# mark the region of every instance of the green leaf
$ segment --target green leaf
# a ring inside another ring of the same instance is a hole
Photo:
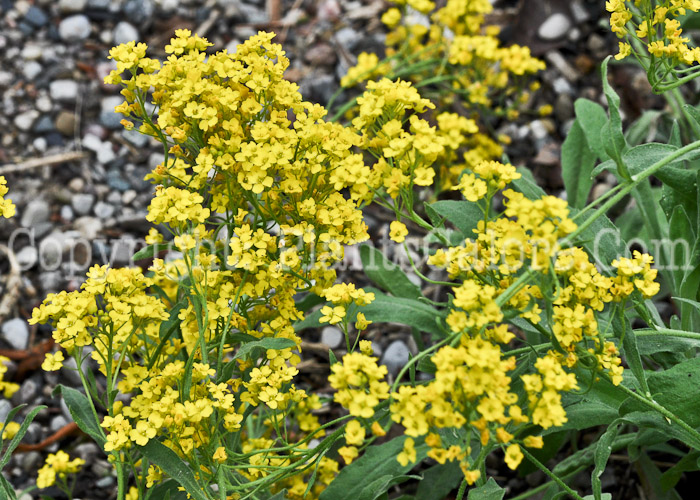
[[[655,134],[659,119],[662,115],[662,112],[657,110],[648,110],[643,112],[639,118],[626,129],[625,136],[629,144],[635,146],[641,143],[651,142]]]
[[[658,333],[652,329],[636,329],[638,347],[640,355],[649,355],[661,352],[683,352],[691,349],[700,348],[700,340],[677,337],[663,333]]]
[[[591,174],[597,158],[589,146],[582,128],[577,119],[570,130],[562,146],[561,159],[562,175],[569,204],[576,208],[583,208],[586,204],[593,181]]]
[[[419,485],[415,495],[415,500],[442,500],[455,488],[456,488],[464,477],[458,462],[446,462],[444,465],[438,464],[427,469],[423,474],[423,478]]]
[[[54,397],[59,392],[64,400],[75,422],[81,430],[87,434],[102,448],[103,448],[106,441],[103,432],[95,415],[89,399],[82,393],[75,389],[61,385],[58,385],[53,392]]]
[[[277,338],[267,337],[253,342],[248,342],[242,345],[241,345],[233,359],[244,358],[251,354],[254,349],[259,348],[266,350],[270,349],[275,350],[280,350],[297,346],[293,340],[286,338]]]
[[[152,259],[156,257],[161,251],[168,250],[172,248],[172,244],[156,243],[158,244],[149,245],[141,249],[133,255],[132,260],[135,261],[147,259]]]
[[[648,377],[649,386],[655,401],[665,407],[694,428],[700,426],[700,358],[692,358],[664,371],[651,373]]]
[[[692,247],[695,240],[694,232],[691,221],[682,205],[677,205],[669,221],[670,243],[672,247],[670,255],[671,262],[661,264],[667,264],[674,277],[674,283],[681,284],[685,276],[687,264],[691,258]],[[681,310],[681,318],[687,313],[682,305]]]
[[[9,482],[4,476],[0,475],[0,492],[4,493],[4,496],[0,496],[2,498],[5,500],[16,500],[16,494],[13,487]]]
[[[9,462],[12,456],[12,454],[17,447],[27,431],[29,426],[39,412],[48,407],[43,404],[32,409],[25,418],[15,436],[13,437],[0,461],[0,470],[4,469]],[[14,414],[8,414],[8,417],[14,417]],[[9,418],[6,422],[10,422]]]
[[[204,487],[197,482],[191,469],[176,453],[155,439],[151,439],[146,445],[142,446],[136,445],[141,454],[146,457],[149,461],[161,468],[167,475],[175,480],[193,497],[197,500],[209,500],[209,495],[205,494]]]
[[[623,336],[622,341],[622,348],[624,357],[640,387],[644,393],[649,393],[649,387],[647,382],[645,373],[637,344],[637,340],[628,318],[624,316],[624,312],[620,311],[623,315],[622,319],[617,313],[612,321],[613,329],[616,333],[616,337]]]
[[[602,81],[603,90],[608,104],[609,121],[600,131],[600,135],[605,151],[615,162],[618,168],[618,171],[623,178],[627,178],[625,165],[622,159],[623,154],[628,148],[623,132],[621,116],[619,111],[620,103],[620,97],[614,90],[608,81],[607,75],[608,71],[608,64],[612,56],[608,56],[601,65]]]
[[[565,430],[581,430],[603,425],[607,425],[616,420],[619,416],[618,410],[607,405],[596,401],[580,400],[576,403],[565,407],[567,422],[560,426],[556,427],[552,427],[541,432],[542,436]]]
[[[483,213],[478,204],[464,200],[460,201],[453,200],[437,201],[429,205],[436,213],[450,221],[462,234],[464,238],[471,238],[475,235],[472,230],[476,228],[479,221],[483,219]]]
[[[604,109],[600,104],[586,99],[580,98],[575,101],[574,106],[576,116],[576,120],[585,136],[588,146],[597,156],[602,161],[606,161],[609,157],[604,148],[600,133],[604,126],[608,120]]]
[[[416,465],[410,463],[404,466],[398,463],[396,457],[403,449],[406,436],[400,436],[380,445],[369,447],[362,456],[340,471],[338,475],[320,495],[319,500],[374,500],[384,493],[392,483],[393,479],[402,477]],[[417,463],[425,457],[429,447],[423,443],[415,444]],[[368,485],[377,486],[371,490]]]
[[[147,490],[147,494],[146,499],[160,500],[167,498],[171,500],[187,500],[187,492],[179,490],[180,484],[173,479],[168,479],[156,486]]]
[[[612,446],[618,432],[620,425],[619,421],[609,426],[599,439],[595,450],[594,461],[595,466],[591,476],[593,493],[595,500],[601,500],[602,486],[600,478],[605,469],[612,450]]]
[[[521,174],[521,178],[515,180],[510,184],[513,188],[515,190],[523,194],[527,199],[536,200],[546,196],[546,194],[542,188],[538,185],[529,169],[517,166],[516,171]]]
[[[502,500],[505,495],[506,490],[500,487],[491,476],[486,483],[479,487],[470,489],[467,496],[468,500]]]
[[[376,300],[360,309],[367,319],[379,323],[396,323],[411,326],[423,331],[442,336],[445,331],[441,325],[441,321],[444,317],[445,313],[437,310],[431,306],[415,300],[388,296],[377,290],[373,290]],[[371,290],[365,287],[367,291]]]
[[[362,245],[359,250],[363,266],[363,270],[367,277],[380,287],[386,291],[397,297],[402,297],[412,299],[416,299],[422,296],[420,288],[413,283],[399,267],[384,256],[382,252],[370,245]]]
[[[659,483],[664,491],[674,487],[680,480],[685,472],[695,471],[700,470],[700,465],[698,461],[700,458],[700,451],[693,451],[683,457],[672,467],[663,473],[660,478]]]

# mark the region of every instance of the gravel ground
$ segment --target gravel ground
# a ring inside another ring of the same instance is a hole
[[[14,263],[0,250],[0,329],[0,352],[13,355],[10,372],[22,386],[10,402],[0,399],[0,422],[17,403],[49,405],[30,427],[25,443],[39,443],[72,420],[64,405],[50,394],[57,383],[79,386],[76,372],[43,373],[38,366],[51,331],[27,325],[32,309],[48,292],[77,289],[87,268],[94,263],[127,264],[149,226],[144,217],[154,188],[142,178],[163,159],[160,146],[135,132],[125,132],[113,107],[121,102],[117,88],[101,82],[114,66],[106,59],[111,46],[134,39],[147,42],[156,56],[176,28],[189,28],[213,42],[216,48],[233,47],[260,29],[276,30],[292,62],[287,77],[298,83],[305,98],[325,105],[338,87],[338,82],[361,51],[381,50],[384,31],[378,17],[387,6],[383,1],[319,0],[283,0],[275,13],[261,0],[34,0],[0,0],[0,131],[0,175],[5,175],[18,213],[12,220],[0,219],[0,242],[6,243],[14,255]],[[549,103],[554,107],[553,116],[519,124],[503,124],[501,130],[514,139],[509,151],[513,163],[528,165],[549,191],[558,194],[564,189],[558,169],[561,144],[574,116],[573,101],[579,96],[601,101],[597,64],[607,55],[616,51],[617,40],[608,32],[603,0],[525,0],[497,2],[493,20],[503,25],[503,41],[529,45],[549,66],[541,75],[543,85],[531,108]],[[59,445],[88,461],[75,492],[77,498],[113,498],[115,481],[103,454],[82,436],[62,441]],[[396,326],[373,331],[383,361],[394,374],[416,348],[409,332]],[[645,75],[632,67],[615,67],[612,74],[625,91],[628,118],[633,118],[641,108],[660,107],[663,103],[649,99]],[[16,454],[5,472],[18,491],[33,485],[46,453],[58,450],[59,442],[40,450]],[[303,373],[322,388],[326,385],[314,352],[327,352],[327,346],[306,350],[309,360]],[[327,327],[309,337],[312,343],[339,348],[342,338],[337,328]],[[374,211],[367,216],[373,236],[386,234],[387,218]],[[350,277],[361,279],[358,252],[350,248],[345,255]],[[610,188],[602,178],[597,192]],[[61,499],[57,490],[41,492]],[[37,491],[20,498],[39,498]],[[16,287],[6,277],[17,276]]]

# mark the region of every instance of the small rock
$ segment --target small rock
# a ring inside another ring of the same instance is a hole
[[[121,121],[124,117],[123,115],[114,111],[114,108],[119,105],[125,100],[120,96],[109,96],[102,99],[101,104],[101,111],[99,116],[100,124],[109,129],[118,129],[122,128]]]
[[[77,193],[82,191],[85,185],[85,182],[83,178],[79,177],[75,177],[69,181],[68,186],[70,190]]]
[[[41,64],[35,61],[29,61],[23,66],[22,70],[23,74],[27,80],[33,80],[44,70]]]
[[[321,343],[325,344],[332,349],[336,348],[341,345],[344,339],[344,335],[342,331],[338,328],[333,326],[327,326],[322,329],[321,334]]]
[[[128,205],[132,203],[134,201],[137,196],[137,192],[133,189],[129,189],[122,194],[121,201],[124,205]]]
[[[95,215],[101,219],[107,219],[111,217],[117,209],[113,205],[100,201],[95,204],[94,211]]]
[[[115,481],[114,477],[110,475],[106,475],[108,476],[103,477],[95,482],[95,486],[98,488],[105,489],[110,488],[114,485]]]
[[[17,392],[13,397],[12,400],[16,402],[16,404],[29,404],[33,402],[39,392],[39,388],[37,382],[32,378],[28,378],[21,384],[20,388]]]
[[[589,36],[587,43],[587,48],[591,51],[594,56],[598,56],[607,51],[606,43],[604,38],[600,34],[594,33]]]
[[[40,44],[36,43],[28,42],[24,47],[21,52],[22,58],[27,61],[33,61],[37,60],[41,58],[43,53],[43,49]]]
[[[28,203],[23,212],[20,223],[24,227],[32,228],[33,227],[40,223],[48,221],[50,213],[49,205],[44,199],[34,199]]]
[[[314,66],[333,66],[337,60],[336,52],[329,44],[322,43],[313,47],[305,52],[304,59],[306,62]]]
[[[35,102],[36,107],[40,112],[48,113],[52,108],[52,104],[51,99],[46,95],[44,94],[39,96]]]
[[[29,335],[29,331],[27,321],[21,318],[14,318],[4,322],[1,328],[1,332],[2,338],[16,350],[23,350],[27,348]]]
[[[24,112],[14,117],[14,123],[17,128],[23,131],[29,131],[34,123],[40,115],[39,111],[33,109]]]
[[[88,216],[84,216],[75,220],[73,226],[80,234],[84,238],[88,240],[95,240],[103,227],[102,222],[97,218]]]
[[[88,38],[91,32],[91,27],[90,20],[85,15],[79,14],[65,18],[61,21],[58,27],[58,32],[61,39],[68,42],[77,42]]]
[[[127,22],[121,20],[114,29],[113,37],[113,41],[114,45],[118,45],[130,42],[131,41],[138,41],[140,37],[138,30],[134,26]]]
[[[348,50],[352,51],[357,43],[361,42],[363,35],[356,30],[350,27],[345,27],[338,30],[335,34],[335,38],[340,45]]]
[[[111,169],[107,172],[106,181],[110,188],[123,192],[131,189],[130,183],[124,179],[121,172],[117,169]]]
[[[34,444],[39,443],[41,439],[43,434],[41,425],[36,422],[32,422],[28,427],[23,441],[29,444]]]
[[[51,82],[49,88],[50,97],[54,100],[67,102],[74,101],[78,95],[79,91],[79,86],[77,82],[72,80],[64,79],[62,80],[56,80]]]
[[[90,211],[94,203],[95,199],[94,195],[90,194],[83,193],[79,193],[74,195],[71,201],[71,205],[76,214],[81,215],[87,215]]]
[[[74,450],[75,455],[83,460],[88,463],[89,463],[96,459],[100,452],[99,448],[94,443],[89,442],[85,443],[82,443],[76,446]]]
[[[21,465],[24,472],[29,475],[35,473],[40,466],[42,459],[42,455],[37,451],[30,451],[22,455],[22,460]]]
[[[544,124],[542,120],[533,120],[529,126],[532,134],[535,139],[541,140],[547,137],[548,133],[547,129]]]
[[[387,348],[383,355],[381,363],[387,367],[388,371],[394,375],[396,375],[403,366],[405,366],[409,359],[409,349],[403,341],[398,340],[391,343]]]
[[[24,18],[26,22],[37,28],[43,27],[48,21],[48,17],[44,11],[38,7],[32,5],[27,11]]]
[[[82,12],[85,8],[88,0],[59,0],[58,4],[59,10],[63,13],[71,13]]]
[[[62,205],[60,211],[60,216],[64,221],[69,222],[73,220],[74,218],[74,213],[72,209],[69,205]]]
[[[23,247],[19,252],[16,253],[16,258],[22,272],[31,268],[37,263],[38,259],[38,249],[34,246],[31,245]]]
[[[63,427],[68,424],[67,420],[61,415],[56,415],[51,419],[50,424],[50,431],[55,432],[59,430]]]
[[[143,25],[149,25],[154,12],[154,5],[152,0],[127,0],[122,9],[125,16],[129,21]]]
[[[4,399],[0,399],[0,422],[5,422],[9,413],[12,409],[12,405],[8,400]]]
[[[561,93],[563,94],[558,95],[554,106],[554,115],[559,121],[563,122],[574,116],[574,108],[572,98],[567,94]]]
[[[76,120],[75,113],[64,110],[62,110],[56,118],[55,123],[55,127],[58,132],[67,137],[75,135],[75,130]]]
[[[33,130],[34,132],[42,134],[54,131],[55,127],[53,122],[49,115],[42,115],[39,119],[34,125]],[[44,141],[44,146],[46,146],[46,141],[44,138],[40,138]]]
[[[149,141],[149,137],[141,133],[135,129],[130,130],[126,130],[122,132],[122,136],[131,144],[138,148],[143,148],[147,145]]]
[[[40,273],[38,280],[40,284],[42,289],[45,293],[57,291],[59,289],[60,289],[63,283],[63,274],[59,271],[47,271]]]
[[[566,35],[572,25],[571,21],[567,16],[562,13],[554,13],[543,22],[538,29],[537,34],[542,40],[551,41],[556,40]]]
[[[12,72],[6,71],[0,71],[0,87],[7,87],[11,85],[14,80],[14,75]]]

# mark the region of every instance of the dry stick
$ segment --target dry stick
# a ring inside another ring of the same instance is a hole
[[[0,167],[0,175],[4,176],[5,175],[24,171],[45,166],[54,166],[62,163],[81,160],[89,156],[88,152],[78,151],[68,152],[39,158],[35,158],[24,161],[20,163],[12,164],[8,164]]]
[[[267,10],[270,21],[274,23],[280,21],[281,17],[281,4],[280,0],[267,0]]]
[[[79,427],[74,421],[65,425],[47,438],[39,443],[35,444],[26,444],[22,443],[18,445],[14,452],[15,453],[34,451],[38,451],[42,450],[55,442],[60,440],[70,435],[72,435],[80,431]]]
[[[19,296],[21,284],[20,271],[20,267],[17,261],[14,253],[11,249],[4,245],[0,245],[0,253],[4,254],[9,262],[10,268],[5,285],[6,289],[0,302],[0,323],[9,315]]]

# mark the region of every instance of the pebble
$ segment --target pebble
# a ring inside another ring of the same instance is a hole
[[[15,78],[13,73],[8,71],[0,71],[0,87],[7,87],[11,85]]]
[[[75,135],[75,130],[76,120],[75,113],[70,111],[62,110],[57,116],[55,122],[55,126],[56,130],[64,136],[69,137]]]
[[[47,113],[52,110],[52,104],[51,100],[48,95],[42,94],[36,99],[35,104],[37,109],[42,112]]]
[[[403,366],[405,366],[409,359],[409,350],[406,344],[400,340],[396,340],[387,347],[382,357],[381,364],[385,365],[390,373],[396,375]]]
[[[59,0],[58,5],[60,12],[65,13],[71,13],[80,12],[84,10],[87,4],[87,0]]]
[[[27,80],[33,80],[44,70],[41,64],[35,61],[28,61],[24,66],[22,70],[23,74]]]
[[[54,131],[55,127],[52,119],[47,115],[43,115],[36,121],[33,127],[34,132],[42,134]],[[44,150],[46,146],[46,140],[42,137],[38,137],[35,141],[40,139],[43,142]]]
[[[61,272],[52,270],[53,271],[47,271],[40,273],[38,280],[41,286],[42,290],[46,293],[57,291],[63,283],[63,277]]]
[[[16,350],[24,350],[28,347],[29,331],[27,321],[21,318],[14,318],[4,322],[0,330],[1,332],[2,338]]]
[[[33,26],[37,28],[43,27],[48,21],[48,17],[44,11],[38,7],[32,5],[27,11],[24,18],[26,22]]]
[[[79,91],[79,84],[74,80],[63,79],[52,81],[49,86],[49,91],[51,99],[57,101],[62,101],[67,102],[74,101],[78,95]]]
[[[149,141],[149,137],[141,133],[135,129],[130,130],[124,130],[121,135],[131,144],[138,148],[143,148],[147,145]]]
[[[95,486],[98,488],[105,489],[109,488],[113,486],[115,482],[115,478],[113,476],[109,475],[104,477],[103,477],[95,482]]]
[[[58,32],[61,39],[67,42],[77,42],[88,38],[91,32],[91,24],[89,19],[85,15],[79,14],[65,18],[61,21],[58,27]]]
[[[115,168],[116,169],[111,169],[107,172],[106,181],[109,186],[113,189],[123,192],[131,189],[130,183],[124,179],[120,170]]]
[[[32,109],[19,114],[14,118],[14,123],[17,128],[23,131],[29,131],[34,123],[40,115],[39,111]]]
[[[96,153],[98,162],[101,164],[106,164],[113,160],[116,156],[113,150],[111,142],[104,142],[94,135],[89,133],[83,137],[82,143],[84,147]]]
[[[307,51],[304,56],[304,60],[308,63],[314,66],[333,66],[337,60],[336,52],[329,44],[322,43],[313,47]]]
[[[128,205],[132,203],[136,198],[137,197],[137,193],[134,189],[129,189],[122,194],[121,201],[124,205]]]
[[[118,45],[130,42],[131,41],[138,41],[140,37],[138,30],[131,24],[124,21],[120,21],[114,29],[113,38],[113,44]]]
[[[144,25],[149,24],[154,12],[154,5],[152,0],[127,0],[122,9],[126,18],[132,22]]]
[[[21,465],[23,470],[26,474],[34,474],[39,467],[42,461],[42,456],[40,452],[36,451],[30,451],[23,454],[21,461]]]
[[[23,212],[20,222],[23,227],[32,228],[40,223],[48,221],[50,213],[49,203],[42,199],[34,199],[28,203]]]
[[[92,462],[99,455],[100,451],[96,444],[90,442],[82,443],[76,446],[74,450],[75,455],[83,460],[88,463]]]
[[[95,215],[101,219],[107,219],[113,216],[116,210],[116,209],[113,205],[100,201],[95,204],[94,211]]]
[[[64,221],[69,222],[73,220],[74,218],[74,213],[72,209],[69,205],[62,205],[60,211],[60,216]]]
[[[322,329],[321,334],[321,343],[325,344],[332,349],[336,348],[340,346],[344,339],[344,335],[342,331],[338,328],[333,326],[327,326]]]
[[[79,193],[74,195],[71,201],[71,205],[75,213],[79,215],[87,215],[91,210],[95,200],[95,196],[93,194],[83,193]]]
[[[21,55],[23,59],[28,61],[32,61],[40,59],[43,53],[43,48],[37,43],[32,43],[30,42],[25,45],[21,52]]]
[[[39,392],[39,387],[36,381],[32,378],[27,378],[21,385],[19,390],[15,394],[12,399],[17,405],[22,404],[29,404],[33,402]]]
[[[103,225],[99,218],[88,216],[77,218],[73,225],[74,229],[79,232],[82,237],[88,240],[94,240],[102,229]]]
[[[77,193],[82,191],[85,185],[85,182],[83,178],[79,177],[75,177],[69,181],[68,186],[70,190]]]
[[[24,247],[18,252],[16,253],[16,257],[17,261],[20,266],[21,270],[27,270],[33,267],[37,263],[38,257],[38,249],[34,246],[30,245]]]
[[[567,16],[562,13],[554,13],[543,22],[538,29],[537,34],[542,40],[551,41],[556,40],[566,35],[572,25],[571,21]]]
[[[124,117],[123,115],[114,111],[114,108],[119,105],[125,100],[120,96],[109,96],[102,99],[101,104],[101,111],[99,117],[100,124],[109,129],[122,129],[121,121]]]
[[[5,422],[9,413],[12,410],[13,406],[8,400],[4,399],[0,399],[0,422]]]
[[[68,423],[65,417],[61,415],[56,415],[51,419],[49,427],[52,432],[55,432],[59,430],[63,427],[68,424]]]

